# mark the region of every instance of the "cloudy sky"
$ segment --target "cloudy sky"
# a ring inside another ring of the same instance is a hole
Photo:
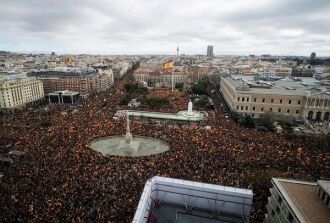
[[[213,45],[215,55],[238,54],[263,54],[267,53],[275,55],[309,55],[314,50],[318,56],[330,56],[330,0],[163,0],[0,0],[0,50],[27,52],[85,53],[100,54],[175,54],[177,44],[180,48],[180,53],[191,54],[205,54],[207,45]]]

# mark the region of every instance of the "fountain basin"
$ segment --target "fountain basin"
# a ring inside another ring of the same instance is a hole
[[[105,137],[97,138],[91,141],[90,147],[94,150],[98,152],[102,153],[102,155],[125,156],[133,157],[146,156],[162,153],[169,150],[169,145],[165,142],[161,140],[149,137],[141,136],[132,136],[132,146],[134,143],[134,149],[122,149],[123,143],[126,140],[125,135],[116,135],[114,136],[109,136]]]

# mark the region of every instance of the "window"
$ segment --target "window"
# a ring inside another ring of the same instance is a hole
[[[293,103],[291,102],[293,101],[289,100],[289,104]]]
[[[281,112],[281,108],[280,109],[279,107],[278,112]]]
[[[241,106],[241,110],[245,109],[243,108],[245,107]]]
[[[270,108],[270,112],[272,112],[272,108]]]
[[[253,107],[253,111],[255,111],[255,107]]]
[[[301,102],[301,101],[299,99],[298,104],[299,106]]]
[[[256,102],[256,98],[254,98],[254,102]]]
[[[281,98],[280,101],[281,105],[283,101]]]
[[[261,107],[261,111],[265,110],[263,109],[265,108]]]
[[[243,96],[242,100],[244,103],[245,98]]]
[[[248,110],[248,106],[246,106],[246,110]]]
[[[240,97],[238,97],[237,101],[240,101]]]
[[[299,110],[296,110],[296,114],[300,113],[299,112]]]
[[[265,102],[265,98],[263,98],[262,100],[263,104]]]
[[[247,98],[247,102],[249,102],[249,98]]]
[[[274,99],[271,99],[271,103],[274,103]]]
[[[288,108],[287,113],[290,113],[290,109],[289,110]]]

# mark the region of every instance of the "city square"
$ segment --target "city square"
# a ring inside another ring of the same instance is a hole
[[[330,223],[330,2],[326,0],[204,0],[151,1],[147,0],[71,0],[44,1],[0,0],[0,168],[0,223],[78,222],[133,223]]]
[[[113,120],[110,114],[115,114],[116,110],[115,104],[119,103],[123,86],[132,80],[128,74],[114,89],[93,96],[91,100],[85,101],[75,114],[69,107],[61,106],[52,107],[48,113],[43,109],[31,110],[27,108],[16,112],[14,116],[9,114],[2,116],[1,140],[3,145],[9,144],[16,150],[22,151],[24,155],[12,156],[14,162],[8,170],[3,173],[7,176],[1,179],[1,193],[2,221],[10,221],[14,219],[21,221],[57,221],[90,221],[130,222],[132,218],[146,180],[156,175],[243,188],[252,188],[255,195],[252,208],[251,221],[259,222],[263,220],[271,177],[282,177],[312,180],[329,177],[329,151],[327,145],[316,139],[285,135],[244,128],[224,116],[228,114],[226,106],[218,91],[212,95],[216,117],[209,116],[205,124],[210,125],[212,129],[206,130],[190,123],[178,123],[169,120],[165,125],[153,120],[132,121],[130,128],[132,134],[160,139],[169,144],[170,150],[161,154],[142,157],[129,157],[105,156],[90,149],[89,144],[93,139],[110,135],[126,135],[126,120]],[[48,114],[53,124],[49,127],[39,127]],[[171,107],[159,107],[158,111],[174,112]],[[186,109],[188,98],[179,105],[181,111]],[[97,114],[105,100],[106,106]],[[68,115],[60,115],[64,110]],[[28,116],[32,111],[36,115]]]

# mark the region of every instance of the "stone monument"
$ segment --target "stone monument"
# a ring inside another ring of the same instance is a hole
[[[134,141],[133,138],[132,134],[130,133],[129,116],[127,112],[126,117],[127,124],[126,129],[126,134],[124,138],[124,140],[121,140],[117,148],[117,150],[121,150],[125,152],[137,152],[139,147],[139,141]]]

